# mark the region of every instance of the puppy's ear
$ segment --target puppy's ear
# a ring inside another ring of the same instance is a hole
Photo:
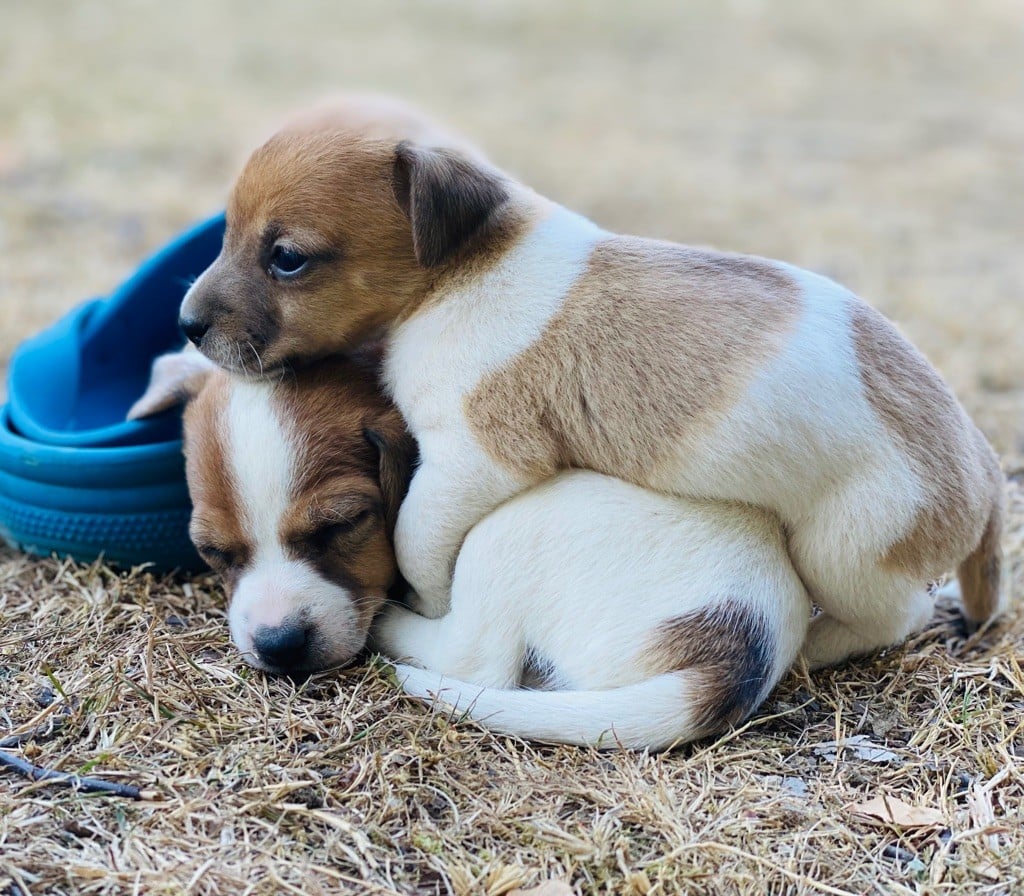
[[[493,212],[508,199],[508,195],[500,178],[497,174],[449,149],[424,147],[404,140],[396,146],[393,186],[396,199],[411,223],[416,260],[424,267],[435,267],[443,263],[484,229]]]
[[[153,364],[149,383],[145,392],[128,411],[127,420],[135,420],[150,416],[178,405],[185,404],[199,393],[211,372],[217,369],[215,364],[193,347],[188,345],[184,350],[159,356]]]
[[[380,483],[384,504],[388,537],[392,539],[400,505],[408,490],[418,455],[416,442],[404,425],[397,411],[393,411],[386,417],[375,422],[374,426],[365,428],[363,432],[366,439],[377,452]]]

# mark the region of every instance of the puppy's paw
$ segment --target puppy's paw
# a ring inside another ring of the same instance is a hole
[[[426,599],[418,592],[410,589],[402,602],[411,610],[419,615],[429,619],[437,619],[447,614],[451,602],[447,599],[441,601]]]
[[[386,606],[375,620],[371,629],[370,640],[373,649],[394,660],[403,660],[426,666],[434,659],[441,640],[438,624],[427,619],[405,606],[393,603]]]

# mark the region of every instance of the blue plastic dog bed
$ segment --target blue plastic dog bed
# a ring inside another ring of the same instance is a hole
[[[126,412],[147,387],[152,359],[183,344],[176,317],[188,284],[218,256],[224,232],[224,218],[220,214],[178,237],[142,264],[133,276],[106,299],[88,301],[16,350],[8,374],[8,405],[0,409],[0,536],[11,545],[38,555],[65,554],[88,563],[102,554],[107,561],[124,566],[148,563],[158,570],[203,568],[187,536],[190,505],[184,477],[180,411],[170,411],[142,421],[125,421]]]

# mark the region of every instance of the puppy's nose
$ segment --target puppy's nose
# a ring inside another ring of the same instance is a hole
[[[188,339],[198,348],[209,328],[209,324],[202,320],[196,318],[186,317],[179,318],[179,326]]]
[[[306,654],[307,632],[305,626],[286,625],[273,628],[264,625],[258,628],[253,636],[253,646],[265,664],[274,668],[284,670],[297,669],[305,665],[307,658]]]
[[[253,634],[253,645],[260,659],[269,666],[283,670],[288,670],[302,667],[307,659],[308,629],[301,625],[285,624],[278,627],[261,627]]]

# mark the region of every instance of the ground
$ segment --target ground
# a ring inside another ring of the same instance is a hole
[[[4,4],[0,51],[0,374],[18,342],[85,297],[109,291],[153,248],[220,205],[244,154],[286,113],[334,89],[358,86],[397,92],[446,117],[531,184],[612,228],[783,258],[842,280],[896,321],[941,370],[1000,453],[1011,484],[1006,546],[1015,598],[1024,590],[1024,74],[1024,10],[1016,0],[823,3],[812,0],[597,3],[569,0],[261,4],[116,1]],[[503,893],[556,878],[587,894],[1024,893],[1024,615],[1016,606],[1000,626],[966,639],[952,606],[942,602],[930,627],[903,647],[832,671],[790,675],[749,725],[724,737],[658,756],[522,745],[405,702],[379,663],[295,684],[248,671],[229,647],[221,594],[213,580],[182,582],[0,552],[0,737],[43,726],[17,753],[43,764],[142,786],[161,798],[149,801],[77,794],[0,772],[0,893]],[[862,804],[885,796],[894,821],[872,820]]]

